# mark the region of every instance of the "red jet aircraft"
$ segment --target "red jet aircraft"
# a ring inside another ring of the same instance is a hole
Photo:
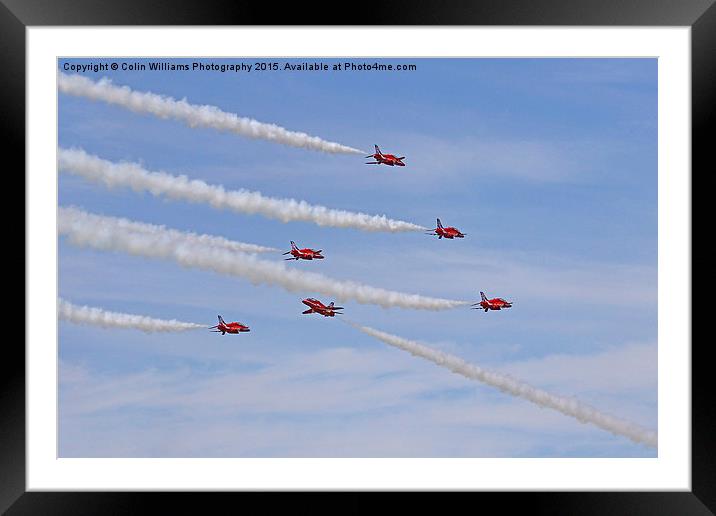
[[[375,154],[366,156],[366,158],[372,158],[376,161],[372,162],[368,162],[365,164],[383,164],[391,166],[406,166],[402,161],[406,157],[397,157],[391,154],[383,154],[377,145],[374,145],[375,149]]]
[[[293,258],[288,258],[284,260],[297,260],[302,259],[306,260],[321,259],[326,258],[320,254],[323,250],[315,250],[308,248],[300,249],[296,246],[295,242],[291,241],[291,250],[287,252],[283,253],[284,255],[291,254]]]
[[[439,218],[437,220],[437,226],[434,230],[426,233],[432,235],[437,235],[439,239],[445,238],[449,239],[458,238],[464,238],[465,234],[461,232],[455,227],[450,227],[444,228]]]
[[[317,313],[326,317],[334,317],[336,314],[341,315],[341,312],[337,312],[337,310],[341,310],[345,308],[334,306],[334,302],[332,302],[327,306],[320,301],[313,298],[307,298],[301,302],[310,308],[301,314],[306,314]]]
[[[482,309],[486,312],[489,310],[500,310],[504,308],[512,308],[512,302],[505,301],[504,299],[500,298],[487,299],[486,295],[482,292],[480,292],[481,298],[481,302],[473,304],[474,309]]]
[[[218,315],[219,324],[215,326],[210,327],[209,329],[217,328],[217,330],[211,330],[215,332],[220,332],[223,336],[227,333],[233,334],[237,334],[241,332],[248,332],[250,331],[249,327],[241,323],[237,322],[226,323],[223,319],[221,315]]]

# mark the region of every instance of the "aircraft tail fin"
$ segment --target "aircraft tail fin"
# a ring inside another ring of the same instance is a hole
[[[225,325],[226,324],[221,315],[218,315],[218,319],[220,323]]]
[[[437,227],[442,229],[443,227],[441,222],[439,218],[437,218]]]
[[[378,144],[374,145],[375,149],[375,152],[378,154],[382,154],[382,153],[377,145]]]
[[[483,301],[487,301],[486,294],[485,296],[484,292],[480,291],[481,299]]]

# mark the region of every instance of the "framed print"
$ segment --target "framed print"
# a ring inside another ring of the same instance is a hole
[[[406,26],[299,19],[253,6],[183,4],[169,15],[157,5],[6,2],[2,10],[8,140],[26,171],[26,348],[9,359],[5,376],[2,504],[10,514],[128,512],[133,504],[164,500],[156,491],[349,491],[354,512],[371,491],[460,491],[546,514],[708,514],[714,509],[713,410],[707,394],[703,344],[692,343],[691,172],[707,160],[706,130],[712,123],[716,7],[697,1],[660,8],[632,1],[613,9],[588,2],[523,4],[380,7],[381,19],[400,19]],[[181,508],[200,507],[202,498],[179,497]]]

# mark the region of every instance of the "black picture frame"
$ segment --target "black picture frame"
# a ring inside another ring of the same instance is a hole
[[[350,14],[336,10],[335,5],[321,2],[285,4],[278,10],[272,3],[202,0],[122,0],[0,0],[0,67],[2,78],[2,139],[10,156],[16,157],[14,171],[25,169],[25,30],[28,26],[97,25],[292,25],[298,23],[310,25],[470,25],[691,26],[692,120],[692,193],[694,171],[700,169],[703,177],[713,178],[714,170],[709,135],[715,129],[716,79],[716,0],[526,0],[422,2],[394,1],[388,4],[353,4]],[[220,502],[234,503],[238,495],[244,503],[266,504],[267,493],[135,493],[26,492],[25,363],[24,349],[9,338],[3,350],[0,403],[0,510],[11,515],[38,514],[118,514],[148,512],[153,504],[161,504],[162,512],[204,513]],[[691,492],[580,492],[466,493],[451,496],[450,504],[499,503],[499,511],[521,511],[539,514],[595,514],[703,515],[716,513],[716,450],[713,442],[716,408],[709,387],[708,341],[693,341],[692,346],[692,488]],[[320,510],[353,514],[372,510],[383,504],[382,495],[355,492],[343,497],[338,506],[315,493],[295,493],[283,498],[288,510],[314,513]],[[443,509],[446,502],[415,493],[408,500],[424,509]],[[692,218],[694,225],[700,220],[694,215],[692,195]]]

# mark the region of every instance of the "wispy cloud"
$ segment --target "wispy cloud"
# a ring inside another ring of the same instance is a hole
[[[60,364],[61,400],[61,449],[70,451],[61,455],[148,456],[495,456],[529,455],[547,442],[566,455],[581,443],[601,440],[600,446],[614,453],[637,453],[612,436],[535,407],[390,349],[333,348],[269,355],[246,349],[246,361],[261,357],[261,363],[249,369],[235,365],[208,375],[197,375],[188,366],[170,370],[148,369],[127,373],[102,374],[63,360]],[[549,384],[569,385],[572,371],[554,370]],[[581,357],[580,367],[594,371],[605,357],[596,355]],[[597,376],[592,385],[597,388],[606,387],[614,378],[603,378],[601,387]],[[570,436],[568,441],[544,439],[548,435]],[[105,431],[120,434],[117,441],[107,441]],[[619,383],[626,393],[632,388],[627,377]],[[80,432],[86,432],[83,442],[72,439]],[[119,425],[113,429],[104,426],[111,420]],[[453,436],[457,439],[445,442],[445,436]]]

